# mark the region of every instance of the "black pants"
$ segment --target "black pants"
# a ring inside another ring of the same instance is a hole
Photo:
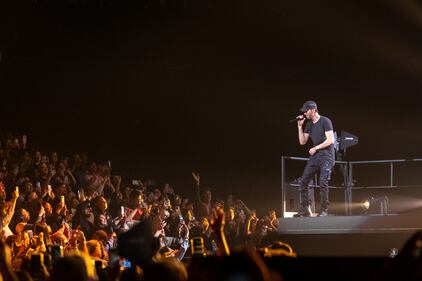
[[[310,158],[304,170],[303,174],[301,178],[301,184],[299,190],[302,199],[301,204],[301,208],[306,208],[310,205],[309,186],[310,181],[314,178],[315,173],[320,172],[319,183],[320,187],[320,191],[321,209],[328,209],[329,205],[329,181],[331,177],[332,169],[334,166],[335,161],[330,157],[325,156],[316,154]]]

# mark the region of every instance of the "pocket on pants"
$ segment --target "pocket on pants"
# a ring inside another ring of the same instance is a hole
[[[334,161],[328,160],[330,161],[325,161],[322,165],[322,170],[326,172],[331,172],[332,168],[334,167],[335,163]]]

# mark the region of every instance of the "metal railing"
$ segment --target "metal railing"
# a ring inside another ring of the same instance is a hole
[[[406,159],[384,160],[356,161],[335,161],[335,165],[340,164],[345,165],[345,169],[343,175],[343,187],[330,186],[329,188],[344,188],[345,208],[345,215],[352,215],[352,189],[360,189],[367,188],[365,189],[378,188],[396,188],[401,186],[394,184],[394,172],[395,164],[399,163],[412,162],[422,162],[422,158],[416,158],[412,159]],[[369,186],[354,186],[353,174],[353,170],[355,166],[365,164],[383,164],[388,163],[390,167],[389,170],[389,185]],[[308,161],[309,158],[294,157],[286,156],[281,156],[281,188],[282,198],[281,217],[285,217],[286,207],[286,177],[285,172],[286,160],[303,161]],[[314,181],[317,183],[313,187],[319,187],[318,181]]]

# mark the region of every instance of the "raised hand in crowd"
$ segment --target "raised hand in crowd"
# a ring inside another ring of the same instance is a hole
[[[180,237],[184,240],[190,239],[189,238],[189,233],[190,235],[189,228],[185,223],[181,223],[180,226]]]
[[[79,230],[80,229],[76,229],[74,230],[73,231],[71,237],[69,240],[69,247],[72,248],[76,248],[80,251],[84,252],[84,253],[88,254],[88,250],[86,244],[86,238],[83,231]]]
[[[215,209],[215,207],[212,211],[212,215],[210,220],[210,224],[217,237],[217,243],[218,249],[217,254],[220,255],[230,255],[229,247],[228,246],[224,232],[225,218],[225,214],[223,209]]]
[[[221,209],[215,209],[215,207],[212,211],[212,215],[209,221],[211,227],[214,232],[220,232],[224,231],[225,219],[225,215],[223,210]]]
[[[1,180],[0,182],[0,196],[5,197],[6,197],[5,188],[5,186],[3,182]]]
[[[77,185],[77,181],[70,168],[68,167],[67,166],[65,173],[65,175],[67,175],[69,179],[70,182],[69,182],[72,186],[76,186]]]
[[[41,205],[38,212],[36,221],[34,222],[36,223],[40,222],[44,220],[45,220],[46,214],[45,208],[42,203]]]
[[[120,190],[121,186],[122,179],[120,175],[113,175],[111,179],[111,183],[113,186],[115,190]]]
[[[80,203],[84,202],[86,199],[84,189],[78,189],[77,193],[78,195],[78,199]]]
[[[244,211],[246,216],[250,216],[251,215],[251,211],[242,200],[236,200],[236,204],[240,209]]]
[[[124,207],[122,205],[121,207],[122,210],[121,210],[120,214],[113,219],[114,223],[115,226],[119,229],[126,229],[126,231],[129,227],[127,225],[128,220],[127,213]]]
[[[45,244],[44,241],[44,233],[42,232],[37,235],[34,235],[33,240],[32,238],[34,249],[37,252],[45,252],[46,250]]]
[[[19,189],[17,186],[14,191],[12,193],[12,198],[3,206],[4,210],[0,210],[4,212],[1,216],[0,216],[2,229],[0,230],[4,231],[4,236],[0,237],[5,237],[9,236],[13,234],[9,227],[9,225],[11,221],[14,214],[15,210],[16,203],[19,196]]]
[[[47,188],[42,188],[41,198],[43,199],[47,196],[52,199],[56,198],[55,197],[54,192],[53,194],[52,188],[50,184],[49,185],[48,183]]]
[[[22,148],[25,149],[27,148],[27,135],[22,135]]]
[[[196,186],[199,187],[200,185],[200,177],[199,173],[192,172],[192,175],[195,181]]]
[[[17,200],[19,197],[19,189],[17,186],[14,191],[12,193],[12,198],[13,200]]]
[[[245,230],[247,235],[250,235],[254,233],[255,231],[258,220],[257,216],[255,211],[251,211],[250,215],[248,216],[246,228]]]

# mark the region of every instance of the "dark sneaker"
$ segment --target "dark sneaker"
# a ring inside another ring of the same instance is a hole
[[[328,216],[328,211],[326,210],[322,210],[318,215],[318,217],[324,217]]]

